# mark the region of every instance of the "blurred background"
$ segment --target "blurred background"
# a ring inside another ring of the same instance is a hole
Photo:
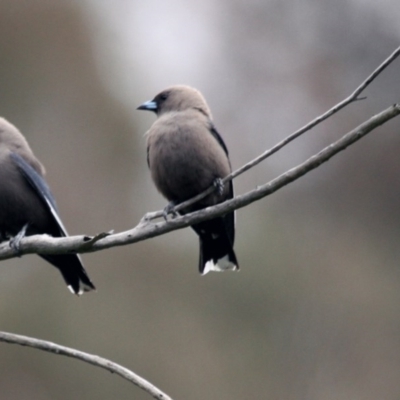
[[[210,274],[202,278],[197,272],[198,240],[189,228],[140,243],[82,256],[98,291],[79,298],[70,295],[58,271],[35,255],[0,263],[0,329],[52,341],[112,359],[150,380],[175,399],[283,399],[288,400],[375,399],[398,399],[400,394],[400,183],[400,121],[398,117],[290,186],[238,212],[236,251],[242,270],[238,273]],[[132,229],[146,212],[163,208],[167,202],[154,189],[147,167],[144,134],[156,117],[134,109],[169,85],[183,83],[199,88],[208,100],[217,127],[227,143],[234,170],[345,98],[400,44],[400,9],[396,0],[279,1],[273,0],[133,1],[123,0],[47,1],[0,0],[0,114],[18,126],[47,170],[47,179],[58,202],[62,219],[71,234],[94,234],[113,229],[117,231]],[[81,362],[31,349],[0,343],[0,391],[2,399],[149,399],[149,395],[116,376]],[[366,91],[367,99],[351,105],[235,181],[236,193],[243,193],[293,167],[374,114],[400,100],[400,60],[395,61]]]

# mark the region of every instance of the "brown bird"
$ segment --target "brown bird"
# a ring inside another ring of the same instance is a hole
[[[152,178],[157,188],[170,202],[165,209],[166,214],[171,210],[173,206],[191,198],[207,189],[212,185],[216,185],[219,190],[180,212],[184,214],[217,204],[233,197],[233,185],[231,180],[227,185],[222,185],[220,180],[231,172],[231,168],[226,145],[214,126],[210,110],[202,94],[197,90],[188,86],[178,85],[169,88],[161,92],[152,100],[144,103],[137,109],[154,111],[158,117],[147,133],[147,159]],[[238,270],[239,266],[233,249],[235,233],[235,222],[234,211],[223,216],[191,226],[198,235],[200,240],[200,248],[199,271],[204,274],[210,271]]]
[[[64,237],[68,235],[58,214],[56,203],[44,178],[45,169],[33,153],[24,137],[17,128],[0,116],[0,241],[9,240],[12,247],[18,254],[20,241],[25,235],[46,234],[56,237]],[[79,295],[86,291],[95,289],[86,272],[78,255],[74,254],[48,255],[39,255],[60,270],[63,277],[71,292]]]

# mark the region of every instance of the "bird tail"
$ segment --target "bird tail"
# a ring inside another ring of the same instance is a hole
[[[200,247],[199,270],[202,276],[211,271],[239,270],[239,267],[233,247],[225,228],[223,221],[221,218],[209,221],[207,228],[195,226],[196,230],[200,238]],[[212,225],[210,227],[210,221]]]
[[[54,266],[59,269],[69,289],[73,294],[80,295],[86,292],[96,289],[93,283],[92,283],[83,266],[79,256],[75,254],[65,254],[61,255],[39,255]]]

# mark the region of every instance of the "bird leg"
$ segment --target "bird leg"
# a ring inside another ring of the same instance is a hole
[[[16,255],[19,257],[21,257],[20,241],[24,238],[28,227],[28,224],[25,224],[18,234],[12,238],[11,238],[9,243],[15,254]]]
[[[176,202],[172,201],[170,201],[165,207],[163,210],[163,217],[165,220],[166,221],[168,220],[168,216],[170,213],[174,217],[178,216],[178,214],[175,210],[174,212],[174,207],[176,206]]]
[[[224,190],[224,186],[225,186],[222,179],[220,178],[215,178],[213,182],[213,186],[215,187],[217,192],[219,196],[222,196]]]

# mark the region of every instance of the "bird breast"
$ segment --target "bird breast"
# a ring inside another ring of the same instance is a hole
[[[152,177],[158,189],[168,200],[180,202],[192,197],[210,187],[216,178],[222,178],[230,173],[229,161],[226,154],[209,130],[207,121],[202,118],[188,118],[184,113],[161,116],[153,125],[148,133],[148,140],[149,162]]]

